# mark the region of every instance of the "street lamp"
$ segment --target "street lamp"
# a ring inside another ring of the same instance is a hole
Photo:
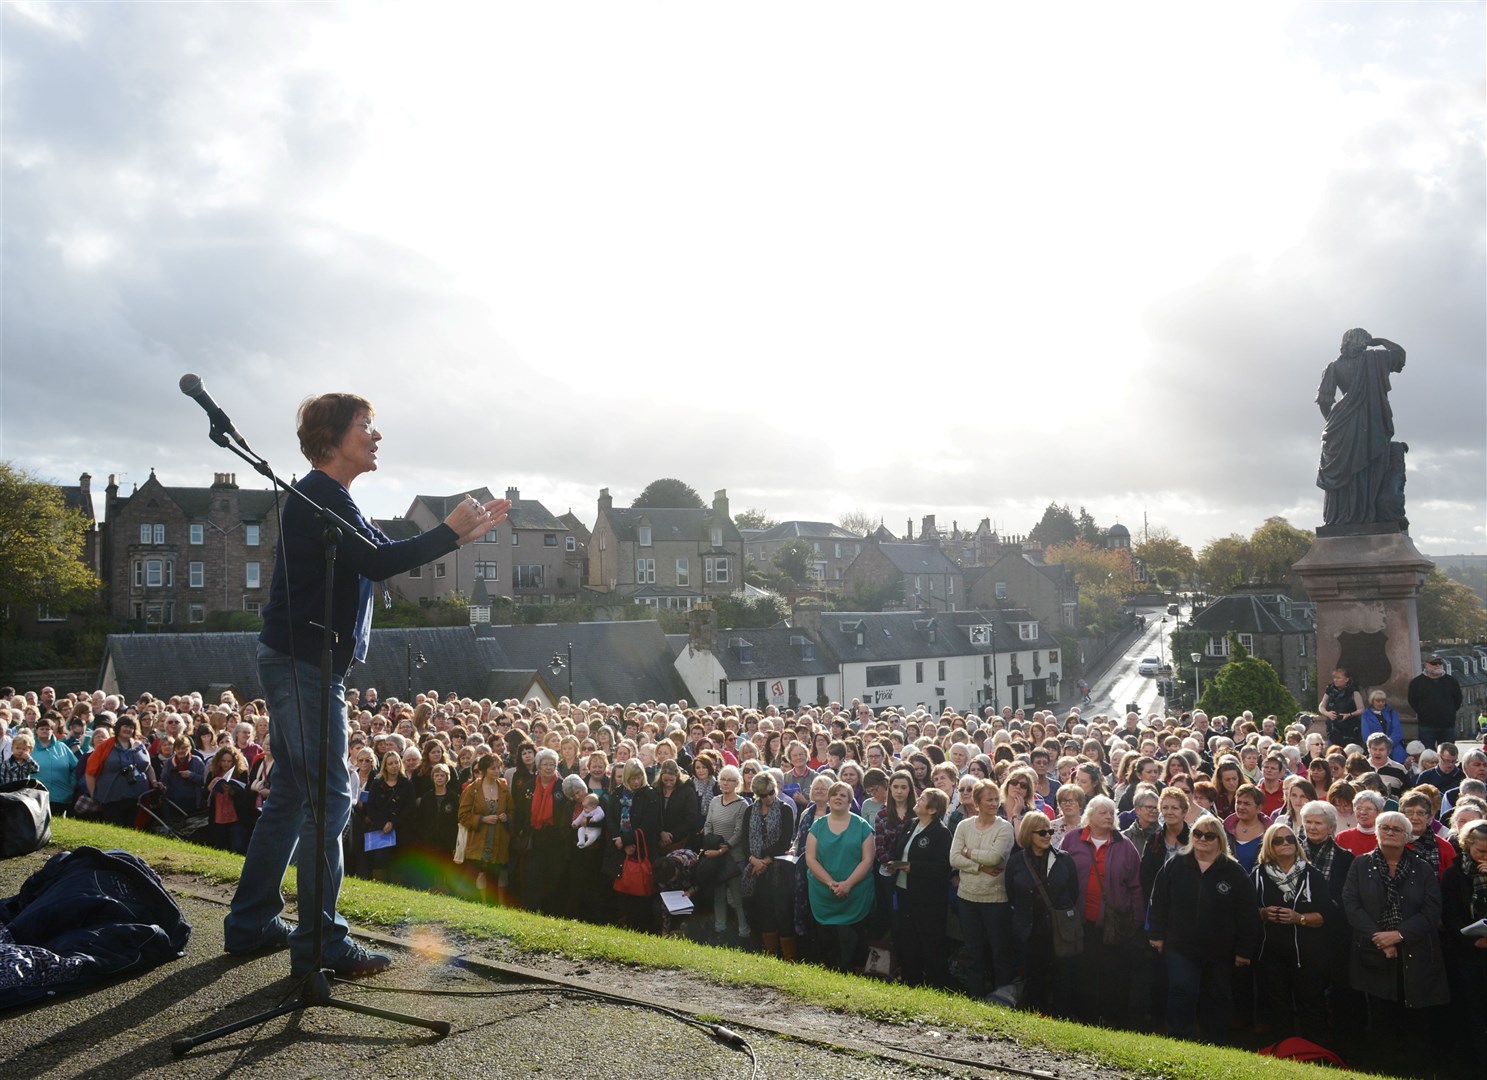
[[[989,626],[992,654],[993,679],[992,686],[992,704],[994,714],[999,714],[999,679],[996,642],[996,625],[993,621]]]
[[[406,647],[407,651],[407,701],[411,706],[413,699],[413,673],[415,669],[421,669],[427,662],[427,658],[421,650],[416,650],[413,644],[409,642]]]
[[[573,643],[567,642],[567,657],[566,662],[561,654],[555,653],[549,662],[548,669],[555,678],[567,670],[567,695],[570,705],[573,701],[574,688],[573,665]]]
[[[1189,655],[1194,668],[1194,698],[1193,707],[1197,709],[1200,696],[1200,685],[1199,674],[1202,657],[1202,652],[1193,652]]]
[[[1161,625],[1159,632],[1159,662],[1165,666],[1165,649],[1166,633],[1165,629],[1168,618],[1164,615],[1160,619]]]

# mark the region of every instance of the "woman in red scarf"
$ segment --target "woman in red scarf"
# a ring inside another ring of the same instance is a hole
[[[557,752],[549,748],[542,748],[535,755],[536,772],[523,830],[529,844],[521,887],[521,899],[523,908],[555,915],[567,859],[572,848],[571,807],[562,790],[558,772],[559,758]]]

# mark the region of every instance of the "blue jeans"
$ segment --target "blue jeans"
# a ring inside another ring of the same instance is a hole
[[[309,911],[313,896],[316,829],[313,805],[321,738],[327,739],[327,793],[321,821],[325,842],[323,906],[323,960],[332,961],[347,950],[348,923],[335,911],[343,875],[342,834],[349,823],[351,807],[344,677],[332,676],[329,724],[319,723],[321,687],[319,665],[295,660],[260,643],[257,656],[260,679],[271,718],[269,738],[274,760],[274,781],[251,837],[240,882],[224,924],[225,947],[234,951],[258,946],[285,905],[281,885],[291,859],[297,864],[300,920],[290,939],[291,962],[297,968],[312,963],[314,924]],[[298,672],[299,700],[296,706],[294,676]]]
[[[1190,1040],[1200,1038],[1205,1042],[1221,1045],[1228,1042],[1233,1008],[1232,982],[1235,970],[1233,961],[1197,961],[1169,950],[1165,954],[1168,980],[1167,1020],[1169,1037]]]

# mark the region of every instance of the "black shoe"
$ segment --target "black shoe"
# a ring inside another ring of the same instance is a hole
[[[321,967],[337,977],[346,978],[364,977],[381,973],[390,967],[392,959],[388,954],[372,951],[354,943],[348,943],[346,950],[335,957],[323,961]],[[291,977],[302,978],[313,970],[308,964],[302,966],[298,963],[291,965]]]
[[[280,919],[276,918],[260,938],[249,946],[240,948],[224,945],[225,951],[234,956],[250,956],[267,954],[283,950],[289,946],[290,927]]]

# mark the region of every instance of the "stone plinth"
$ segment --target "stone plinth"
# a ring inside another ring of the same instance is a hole
[[[1320,530],[1310,550],[1294,567],[1316,607],[1317,675],[1322,686],[1328,682],[1335,667],[1344,666],[1365,698],[1373,688],[1382,688],[1405,722],[1406,736],[1414,737],[1414,716],[1407,703],[1407,684],[1419,670],[1420,658],[1417,599],[1434,564],[1419,553],[1407,534],[1397,531],[1378,531],[1381,526],[1365,526],[1363,531],[1339,535],[1341,529]]]

